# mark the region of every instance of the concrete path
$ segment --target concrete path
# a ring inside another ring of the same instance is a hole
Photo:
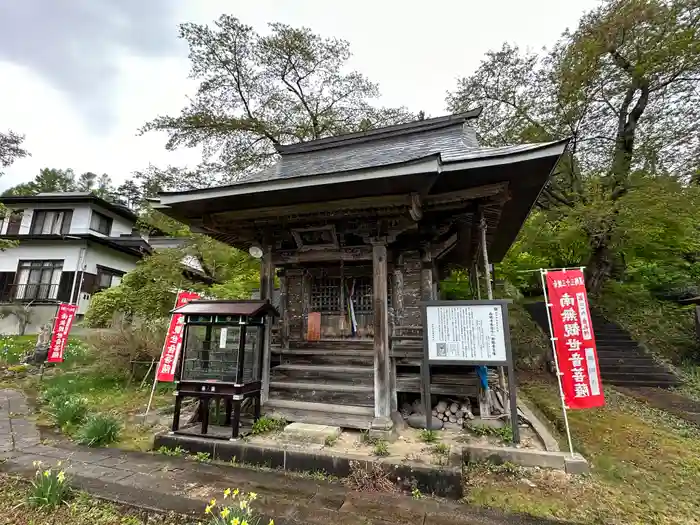
[[[115,449],[92,449],[68,445],[48,446],[40,444],[39,431],[29,418],[30,411],[23,394],[12,390],[0,390],[0,470],[29,477],[35,473],[34,460],[50,466],[62,460],[74,486],[98,497],[144,508],[200,516],[207,501],[213,497],[220,498],[224,489],[228,487],[257,492],[259,496],[259,506],[267,518],[273,518],[278,525],[350,524],[387,525],[552,525],[563,522],[500,513],[474,508],[454,502],[439,502],[429,499],[416,501],[404,495],[352,492],[341,484],[317,481],[271,472],[231,466],[199,463],[187,459],[143,453],[126,452]]]

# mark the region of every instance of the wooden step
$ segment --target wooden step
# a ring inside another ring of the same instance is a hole
[[[301,422],[313,424],[341,426],[340,427],[366,430],[370,427],[374,416],[374,407],[353,406],[273,399],[268,399],[263,408],[264,412],[275,417],[279,417],[291,422]]]
[[[291,381],[270,381],[270,399],[278,399],[329,404],[374,407],[374,385],[356,385],[338,382],[319,382],[311,383]]]
[[[374,351],[343,349],[332,350],[326,349],[290,349],[282,351],[277,354],[282,364],[301,364],[316,365],[339,366],[373,366],[374,362]]]
[[[287,363],[274,367],[271,371],[272,381],[298,381],[302,382],[315,381],[324,381],[343,382],[349,384],[356,384],[373,385],[374,377],[374,366],[341,366],[335,365],[291,364]]]

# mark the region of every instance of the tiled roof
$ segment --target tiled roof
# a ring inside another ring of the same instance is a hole
[[[444,163],[460,159],[480,151],[474,131],[468,123],[457,123],[447,127],[427,131],[419,130],[413,133],[313,151],[286,154],[274,165],[243,180],[240,182],[255,182],[276,179],[344,172],[404,163],[438,154]]]

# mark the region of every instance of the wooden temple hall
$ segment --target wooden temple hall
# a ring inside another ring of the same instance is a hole
[[[289,420],[388,431],[400,399],[416,398],[421,392],[420,368],[422,352],[421,301],[440,298],[440,282],[452,266],[469,269],[472,275],[504,257],[566,147],[566,141],[491,148],[480,147],[472,124],[480,110],[296,144],[276,147],[279,157],[274,165],[232,186],[160,194],[157,206],[161,211],[212,237],[261,258],[261,299],[271,299],[279,293],[279,315],[268,329],[262,356],[262,412],[273,412]],[[441,370],[432,370],[431,393],[462,397],[477,397],[478,382],[465,378],[464,368]],[[495,389],[500,387],[495,370],[488,376]]]

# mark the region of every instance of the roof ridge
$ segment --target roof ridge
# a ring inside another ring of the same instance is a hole
[[[468,120],[478,118],[482,111],[480,106],[469,111],[421,120],[379,128],[318,139],[300,143],[285,145],[275,145],[277,152],[283,155],[309,152],[338,147],[407,134],[438,129],[445,127],[464,124]]]

